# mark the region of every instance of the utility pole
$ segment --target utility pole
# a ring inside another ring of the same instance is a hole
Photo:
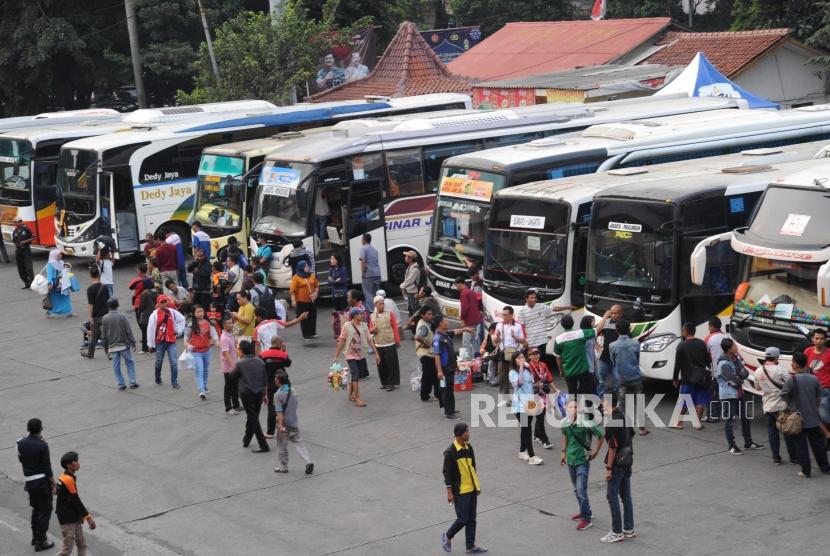
[[[213,48],[213,46],[205,11],[201,0],[197,0],[197,2],[200,13],[206,40],[209,55],[214,73],[217,78],[219,77],[219,71]]]
[[[144,83],[138,35],[137,21],[134,0],[125,0],[125,8],[127,20],[127,24],[134,76],[135,85],[137,89],[139,108],[147,108],[147,101]]]

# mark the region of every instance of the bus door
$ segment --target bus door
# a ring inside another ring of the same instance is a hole
[[[119,250],[119,245],[118,230],[115,205],[114,176],[112,172],[103,172],[99,174],[100,207],[101,221],[97,235],[109,236],[114,240],[117,253]]]
[[[243,189],[241,193],[243,203],[241,215],[243,220],[242,227],[243,237],[240,242],[246,245],[250,242],[250,235],[251,225],[256,198],[256,190],[258,185],[262,167],[264,163],[260,162],[248,171],[242,178]]]
[[[363,234],[370,234],[372,238],[371,244],[378,252],[379,264],[381,272],[381,280],[387,280],[388,274],[386,256],[386,239],[383,213],[384,205],[384,189],[382,179],[371,179],[352,182],[348,194],[348,200],[346,210],[346,237],[349,250],[349,261],[351,269],[352,280],[353,284],[360,284],[362,280],[360,262],[360,256]]]

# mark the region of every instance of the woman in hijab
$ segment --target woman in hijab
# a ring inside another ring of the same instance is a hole
[[[51,308],[47,309],[47,318],[64,317],[69,317],[73,316],[70,298],[69,267],[62,259],[63,255],[59,249],[54,249],[50,251],[46,270],[49,287],[48,298],[51,304]]]
[[[310,268],[307,261],[302,260],[297,263],[296,272],[292,278],[290,285],[290,291],[291,301],[296,310],[297,316],[307,312],[309,317],[301,321],[301,330],[306,342],[310,342],[316,335],[316,319],[317,313],[315,303],[318,297],[319,291],[319,284],[316,277]]]

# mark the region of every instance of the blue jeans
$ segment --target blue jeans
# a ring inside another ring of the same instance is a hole
[[[380,287],[381,280],[380,276],[368,276],[362,278],[362,291],[365,297],[365,302],[367,307],[371,306],[377,291]]]
[[[114,291],[114,285],[112,284],[106,284],[105,286],[108,292],[108,299],[113,297]]]
[[[626,468],[615,465],[612,468],[612,473],[611,480],[607,481],[607,498],[609,503],[612,520],[612,532],[619,534],[622,530],[631,531],[634,529],[633,506],[630,480],[632,471],[630,467]],[[620,500],[622,500],[622,518],[620,510]]]
[[[597,396],[601,397],[605,394],[607,389],[606,384],[607,379],[610,375],[612,379],[612,387],[613,391],[617,391],[619,388],[619,381],[612,363],[603,361],[597,358],[597,379],[598,383],[597,388]]]
[[[570,477],[579,506],[579,510],[582,518],[588,521],[592,519],[592,514],[588,497],[587,488],[590,464],[587,462],[574,466],[568,465]]]
[[[187,273],[186,268],[180,267],[177,271],[178,278],[178,282],[180,286],[186,289],[190,286],[188,286]]]
[[[157,384],[161,384],[161,370],[163,363],[165,353],[167,354],[171,369],[171,382],[173,385],[177,384],[177,349],[175,341],[171,343],[165,342],[160,342],[156,344],[155,378]]]
[[[197,386],[200,392],[204,392],[207,388],[208,374],[210,359],[210,351],[200,352],[193,351],[192,354],[194,356],[195,366],[194,372]]]
[[[746,400],[732,399],[721,400],[722,418],[724,422],[724,431],[729,448],[736,447],[735,439],[733,430],[735,418],[740,417],[742,433],[745,447],[750,445],[752,442],[750,421],[747,414],[747,407]]]
[[[475,545],[476,521],[477,499],[478,494],[474,492],[469,493],[454,495],[454,506],[456,513],[456,519],[446,533],[447,537],[451,540],[463,527],[465,530],[465,543],[468,550],[472,549]]]
[[[123,357],[126,362],[128,377],[130,384],[136,384],[135,366],[129,346],[127,349],[112,352],[113,360],[113,368],[118,386],[125,386],[124,379],[121,370],[121,358]]]
[[[830,424],[830,388],[822,388],[822,396],[820,404],[819,409],[820,418],[822,422]]]

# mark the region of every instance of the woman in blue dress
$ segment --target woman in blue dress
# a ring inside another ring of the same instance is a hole
[[[48,263],[46,267],[47,278],[49,285],[49,291],[48,296],[53,308],[47,310],[47,317],[52,318],[61,316],[64,317],[69,317],[73,316],[70,298],[70,287],[69,283],[68,272],[66,274],[66,279],[62,280],[66,264],[62,259],[63,255],[61,251],[57,249],[50,250]]]

